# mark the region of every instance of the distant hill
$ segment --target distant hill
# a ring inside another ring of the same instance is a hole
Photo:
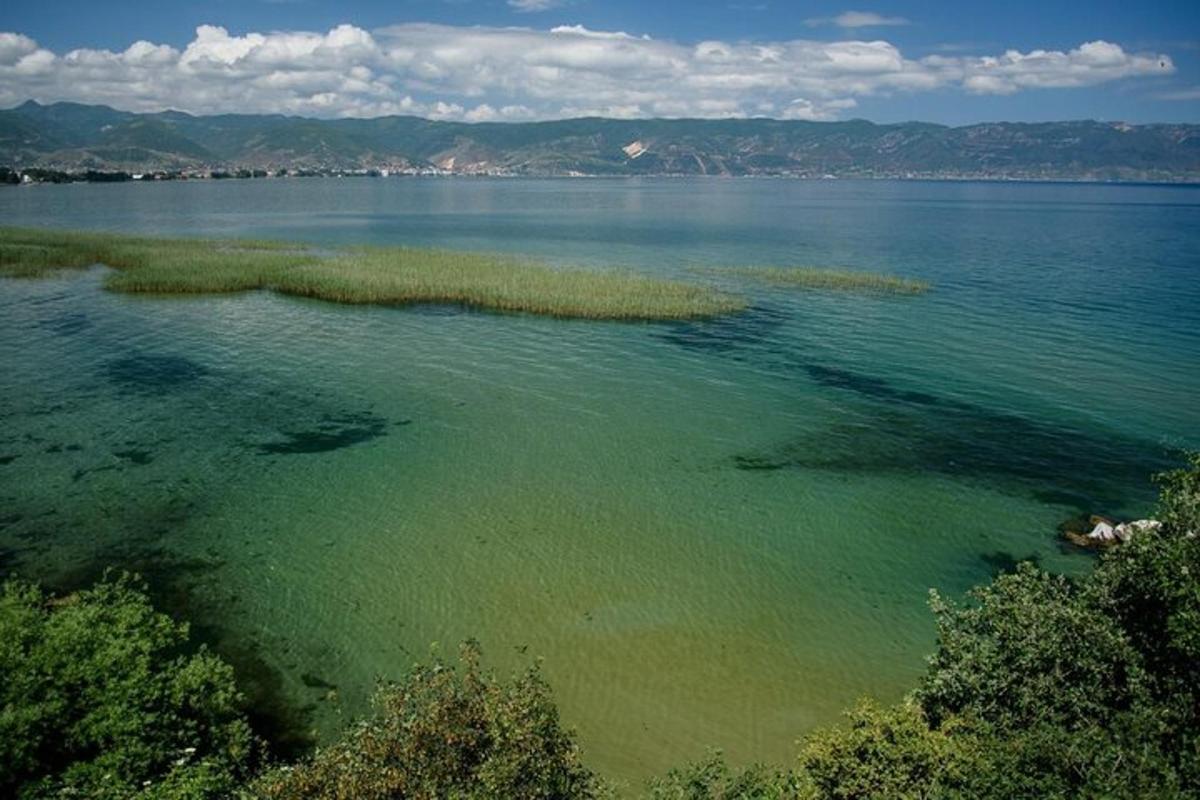
[[[978,178],[1200,182],[1200,124],[1133,125],[1088,121],[1041,123],[990,123],[957,127],[915,122],[879,125],[867,121],[819,122],[743,119],[734,120],[662,119],[626,120],[588,118],[532,123],[455,123],[400,116],[360,119],[321,120],[277,115],[237,115],[195,116],[178,112],[138,114],[102,106],[67,103],[42,105],[32,101],[0,112],[0,166],[73,170],[182,170],[277,169],[431,171],[531,175],[723,175]]]

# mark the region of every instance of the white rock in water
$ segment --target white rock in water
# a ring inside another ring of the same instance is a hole
[[[1116,539],[1116,532],[1112,525],[1105,522],[1099,522],[1087,536],[1090,539],[1106,542]]]
[[[1120,524],[1114,529],[1115,534],[1122,542],[1127,541],[1136,533],[1153,532],[1161,528],[1162,522],[1151,519],[1142,519]]]

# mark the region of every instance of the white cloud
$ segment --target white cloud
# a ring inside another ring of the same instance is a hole
[[[0,33],[0,65],[14,65],[23,57],[32,53],[38,49],[36,42],[32,39],[24,35],[13,33]]]
[[[1161,92],[1155,95],[1159,99],[1173,101],[1189,101],[1200,100],[1200,86],[1183,89],[1173,90]]]
[[[842,115],[864,97],[954,88],[977,94],[1009,94],[1023,90],[1076,87],[1173,72],[1174,66],[1166,55],[1131,53],[1108,41],[1087,42],[1070,51],[1008,51],[996,56],[936,54],[913,59],[885,40],[706,41],[686,44],[573,25],[549,29],[470,27],[412,23],[370,31],[344,24],[323,33],[299,31],[234,34],[219,26],[203,25],[183,49],[137,40],[122,51],[80,49],[56,55],[20,33],[0,33],[0,107],[28,100],[98,102],[140,111],[175,108],[196,113],[269,112],[331,117],[406,114],[473,121],[558,118],[584,115],[728,117],[763,115],[804,119],[831,119]]]
[[[836,16],[805,19],[806,26],[812,27],[822,27],[833,25],[845,29],[851,29],[873,27],[904,26],[911,24],[909,20],[903,17],[895,16],[885,16],[874,12],[852,11],[846,11]]]
[[[1022,89],[1039,88],[1072,88],[1098,84],[1127,77],[1168,74],[1174,71],[1173,63],[1166,55],[1128,54],[1118,45],[1103,41],[1091,41],[1067,52],[1036,50],[1026,53],[1010,50],[997,57],[963,59],[963,85],[968,91],[986,94],[1012,94]]]
[[[507,0],[507,4],[516,11],[525,13],[546,11],[561,6],[565,4],[565,0]]]

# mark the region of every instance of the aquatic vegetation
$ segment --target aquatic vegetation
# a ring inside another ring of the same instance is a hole
[[[889,294],[920,294],[931,290],[931,284],[925,281],[889,275],[852,270],[810,267],[794,267],[749,266],[735,267],[698,268],[694,271],[704,274],[729,277],[758,282],[780,287]]]
[[[698,321],[682,321],[670,326],[658,334],[659,338],[690,350],[704,352],[725,353],[748,347],[763,346],[773,342],[787,318],[785,312],[756,303],[739,314]]]
[[[162,393],[193,383],[210,373],[206,367],[184,356],[171,354],[151,354],[135,352],[104,364],[104,374],[107,379],[122,390],[152,394]]]
[[[786,366],[803,372],[817,384],[862,401],[846,405],[842,418],[824,428],[807,428],[774,446],[735,454],[732,461],[739,470],[769,472],[784,469],[817,469],[856,473],[942,473],[960,481],[979,480],[1025,490],[1050,502],[1086,509],[1116,509],[1154,499],[1148,475],[1169,468],[1175,462],[1153,441],[1118,433],[1101,436],[1078,424],[1044,421],[954,398],[906,388],[877,375],[796,359]]]
[[[558,317],[594,319],[632,319],[661,320],[706,317],[739,311],[746,305],[742,299],[707,288],[682,282],[662,280],[627,272],[562,269],[500,256],[441,250],[363,247],[329,260],[308,264],[288,272],[278,287],[278,291],[347,303],[406,304],[449,304]]]
[[[322,453],[355,445],[386,435],[387,419],[369,412],[323,415],[313,429],[279,431],[284,440],[271,441],[258,445],[257,450],[260,454],[273,454],[277,455]]]
[[[113,291],[160,294],[226,293],[260,289],[342,303],[394,305],[444,304],[565,318],[628,320],[667,320],[703,318],[738,312],[746,306],[743,299],[711,287],[649,277],[626,271],[562,268],[507,256],[410,247],[360,247],[331,252],[285,242],[229,240],[178,239],[42,229],[0,228],[0,277],[37,277],[59,270],[103,264],[113,269],[104,286]]]

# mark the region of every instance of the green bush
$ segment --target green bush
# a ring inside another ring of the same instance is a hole
[[[294,766],[277,769],[258,780],[253,789],[258,796],[275,800],[382,800],[392,798],[508,798],[512,800],[595,797],[601,790],[595,778],[580,762],[577,748],[570,734],[562,728],[548,689],[535,667],[507,684],[480,670],[478,646],[470,642],[463,647],[459,670],[439,662],[415,668],[403,682],[382,685],[375,698],[376,713],[350,730],[340,741]]]
[[[651,782],[649,789],[650,800],[785,800],[796,797],[796,778],[793,774],[759,765],[740,770],[733,770],[724,760],[719,751],[714,751],[707,759],[684,767],[671,770],[665,777]]]
[[[1106,724],[1114,713],[1146,699],[1139,656],[1115,620],[1102,609],[1088,605],[1077,586],[1065,577],[1048,574],[1025,562],[1015,573],[1000,575],[992,583],[972,591],[973,604],[959,607],[932,593],[931,605],[937,618],[939,643],[928,672],[915,695],[934,725],[957,715],[986,723],[1001,731],[1017,731],[1044,720],[1070,731],[1093,723]]]
[[[1190,533],[1195,536],[1200,536],[1200,452],[1191,452],[1186,454],[1187,466],[1157,475],[1156,480],[1160,487],[1159,505],[1156,514],[1169,533],[1181,535]]]
[[[847,713],[850,725],[817,731],[801,741],[799,761],[800,797],[809,800],[841,798],[876,798],[894,800],[945,796],[961,788],[967,766],[962,744],[946,732],[930,728],[920,708],[910,702],[883,709],[869,700]]]
[[[1085,602],[1112,618],[1139,655],[1149,699],[1137,708],[1153,721],[1136,734],[1140,748],[1154,746],[1165,757],[1183,785],[1200,795],[1200,537],[1184,535],[1166,529],[1159,535],[1139,536],[1108,553],[1085,585]],[[1200,474],[1200,464],[1196,464],[1192,477]]]
[[[51,599],[29,583],[6,581],[0,594],[0,796],[24,798],[57,797],[116,798],[195,798],[228,796],[244,776],[254,749],[254,739],[240,711],[240,699],[230,667],[206,651],[183,655],[188,628],[153,610],[143,592],[126,576],[65,597]]]

